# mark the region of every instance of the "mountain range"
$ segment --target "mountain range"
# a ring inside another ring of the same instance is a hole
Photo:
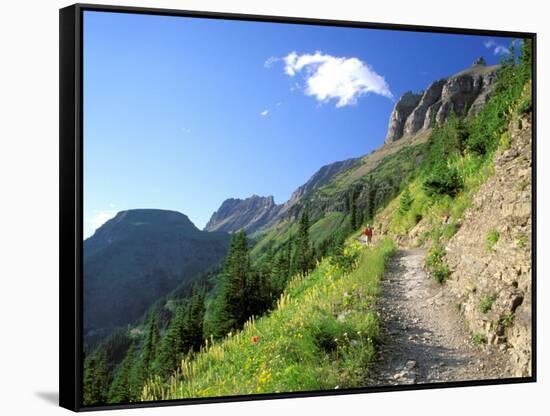
[[[477,59],[471,67],[452,76],[434,82],[419,93],[408,92],[402,95],[395,105],[390,117],[388,130],[384,145],[365,156],[332,163],[322,167],[305,183],[296,189],[286,203],[276,204],[273,197],[253,195],[245,199],[229,198],[215,211],[203,230],[199,230],[185,215],[177,212],[151,209],[139,209],[120,212],[96,231],[94,235],[84,242],[84,333],[88,336],[107,334],[112,328],[128,325],[143,316],[153,303],[183,283],[192,281],[194,277],[220,264],[228,249],[229,233],[245,230],[256,242],[251,255],[258,258],[270,247],[276,246],[295,233],[296,219],[306,206],[309,210],[312,242],[320,245],[326,237],[340,228],[351,209],[350,205],[356,201],[358,211],[373,214],[373,210],[391,199],[398,193],[400,184],[421,162],[422,154],[420,148],[426,141],[435,123],[444,123],[454,111],[457,115],[471,114],[480,110],[492,91],[498,66],[486,66],[482,59]]]
[[[194,277],[220,263],[227,251],[229,238],[228,233],[200,231],[185,215],[178,212],[155,209],[136,209],[120,212],[96,231],[93,236],[84,241],[83,269],[84,273],[84,336],[108,334],[111,329],[129,324],[140,318],[154,302],[184,282],[192,280]]]
[[[297,188],[285,204],[275,204],[273,196],[262,197],[257,195],[244,199],[237,199],[231,198],[224,201],[218,210],[214,213],[205,227],[204,231],[218,231],[235,232],[242,229],[251,234],[271,226],[293,213],[293,209],[304,196],[312,192],[328,182],[339,173],[352,167],[360,159],[352,158],[323,166],[304,184]]]
[[[391,114],[384,145],[365,156],[332,163],[322,167],[303,185],[296,189],[288,201],[282,204],[275,204],[272,196],[265,197],[254,195],[245,199],[226,199],[211,217],[204,230],[234,232],[243,229],[249,234],[259,234],[273,228],[291,218],[296,218],[305,205],[314,206],[314,217],[333,211],[341,211],[345,204],[345,194],[353,183],[357,188],[353,192],[369,192],[364,182],[368,174],[375,171],[386,157],[403,150],[402,155],[410,159],[406,149],[424,143],[435,124],[442,124],[454,113],[458,115],[474,114],[482,108],[491,94],[499,65],[487,66],[483,58],[477,58],[470,67],[456,74],[433,82],[423,91],[416,93],[409,91],[403,94],[397,102]],[[395,183],[405,177],[409,170],[385,172],[385,177],[378,187],[378,200],[372,201],[375,205],[387,196]],[[334,192],[342,189],[346,192]]]

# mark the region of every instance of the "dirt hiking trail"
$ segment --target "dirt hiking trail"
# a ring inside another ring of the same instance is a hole
[[[447,295],[445,286],[435,283],[423,269],[425,254],[425,249],[400,249],[389,261],[387,270],[381,285],[382,290],[378,304],[381,321],[382,339],[377,360],[372,369],[368,381],[368,385],[392,385],[473,380],[513,377],[505,373],[506,364],[497,349],[491,349],[484,351],[473,343],[471,336],[467,333],[453,300]]]

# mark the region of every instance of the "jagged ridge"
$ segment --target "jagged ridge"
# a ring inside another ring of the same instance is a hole
[[[212,216],[204,228],[205,231],[219,231],[234,232],[243,229],[250,234],[274,224],[282,218],[292,214],[293,209],[302,197],[324,185],[341,172],[346,170],[355,165],[359,158],[353,158],[335,162],[322,167],[304,184],[295,190],[289,200],[283,204],[275,204],[273,196],[264,197],[255,195],[245,199],[231,198],[224,201],[220,207]]]
[[[453,111],[458,115],[477,113],[481,109],[488,99],[493,87],[499,65],[491,66],[486,66],[485,62],[481,57],[469,68],[448,78],[438,80],[429,85],[427,89],[417,94],[410,91],[405,93],[396,104],[390,118],[387,135],[385,140],[386,144],[392,143],[400,139],[404,136],[411,135],[423,130],[429,129],[435,123],[444,123]]]

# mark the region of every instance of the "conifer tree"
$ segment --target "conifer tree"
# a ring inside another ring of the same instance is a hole
[[[123,360],[118,367],[110,387],[108,397],[108,403],[126,403],[136,399],[138,392],[132,391],[131,373],[135,360],[136,350],[135,343],[132,342]]]
[[[153,375],[153,366],[157,351],[160,337],[155,314],[151,313],[148,323],[147,333],[143,348],[140,356],[134,365],[131,372],[131,386],[132,392],[135,392],[134,400],[140,397],[144,382]]]
[[[102,351],[91,355],[89,357],[85,357],[84,362],[83,395],[83,401],[85,405],[94,405],[105,404],[108,398],[109,382],[109,375],[107,363],[107,358],[105,352]]]
[[[313,266],[313,262],[309,237],[309,218],[308,211],[304,210],[301,217],[299,227],[296,243],[295,253],[293,261],[293,271],[296,272],[307,273]]]
[[[194,351],[198,351],[202,345],[204,337],[203,330],[205,310],[204,299],[204,291],[196,286],[193,289],[193,293],[188,310],[187,321],[188,344],[190,349]]]
[[[277,254],[273,263],[272,270],[271,280],[272,280],[274,296],[279,296],[282,292],[289,278],[290,274],[291,246],[290,240],[281,247]]]
[[[245,322],[248,317],[247,301],[247,286],[249,275],[251,270],[246,233],[242,230],[232,236],[228,253],[224,265],[222,273],[223,285],[220,296],[217,301],[216,310],[216,336],[220,337],[239,327]]]
[[[369,175],[367,182],[367,211],[366,213],[367,221],[371,221],[373,220],[376,207],[375,201],[377,192],[377,189],[372,175]]]
[[[357,203],[355,193],[352,193],[351,198],[350,207],[351,205],[350,219],[350,223],[352,230],[356,230],[358,227],[358,222]]]
[[[157,357],[153,366],[156,372],[162,376],[167,376],[174,371],[178,364],[183,353],[186,352],[186,326],[184,310],[183,306],[179,305],[176,308],[174,315],[162,340],[159,347]]]

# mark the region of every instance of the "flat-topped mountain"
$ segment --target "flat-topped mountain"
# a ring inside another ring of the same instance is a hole
[[[105,334],[112,328],[134,322],[150,307],[152,303],[182,283],[218,264],[226,254],[228,243],[228,234],[221,232],[211,233],[199,230],[185,215],[178,212],[155,209],[137,209],[120,212],[96,231],[93,236],[84,241],[83,267],[84,271],[84,334]]]
[[[471,114],[479,111],[487,101],[496,79],[496,71],[500,65],[486,66],[484,59],[477,59],[471,67],[448,78],[438,80],[429,85],[426,90],[416,94],[410,91],[405,93],[396,104],[391,114],[385,143],[388,144],[400,139],[404,136],[411,135],[431,127],[436,123],[442,123],[450,116],[453,111],[458,115],[462,115],[466,112]]]

